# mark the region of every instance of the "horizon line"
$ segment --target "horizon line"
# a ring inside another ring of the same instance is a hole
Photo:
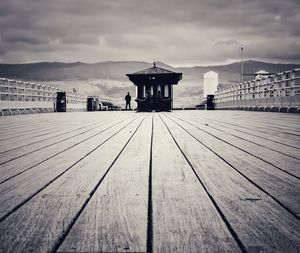
[[[14,63],[10,63],[0,62],[0,64],[7,65],[19,65],[32,64],[47,63],[51,63],[72,64],[87,64],[93,65],[91,64],[112,63],[128,63],[132,62],[138,63],[153,64],[153,62],[149,62],[140,60],[141,61],[135,60],[103,60],[105,61],[93,62],[71,61],[72,62],[54,61],[40,61],[28,62]],[[160,61],[154,61],[159,65],[161,64],[166,65],[173,68],[183,68],[204,67],[213,67],[227,65],[238,63],[241,63],[241,60],[234,59],[234,60],[225,61],[220,63],[210,64],[180,64],[182,65],[176,64],[168,64],[164,62]],[[248,59],[243,61],[244,63],[247,62],[256,62],[272,64],[283,64],[300,65],[300,61],[299,63],[290,62],[282,61],[284,62],[273,61],[269,61],[258,59]]]

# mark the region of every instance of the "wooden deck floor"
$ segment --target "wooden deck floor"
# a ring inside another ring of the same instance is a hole
[[[0,128],[0,252],[290,252],[300,252],[300,151],[300,116],[291,114],[226,111],[176,111],[169,113],[104,112],[48,114],[2,117]]]

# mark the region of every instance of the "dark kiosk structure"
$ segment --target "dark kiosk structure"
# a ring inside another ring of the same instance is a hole
[[[98,111],[100,109],[99,102],[99,98],[95,96],[88,96],[87,101],[87,111]]]
[[[150,111],[154,110],[159,111],[169,111],[172,109],[173,93],[173,85],[176,85],[182,78],[182,73],[178,73],[174,72],[161,68],[157,67],[154,62],[153,67],[143,70],[137,72],[132,74],[127,74],[130,81],[134,83],[137,87],[137,99],[136,97],[137,107],[138,111]]]
[[[56,111],[59,112],[66,112],[66,107],[67,103],[66,96],[66,92],[57,92],[56,105]]]
[[[213,110],[215,109],[214,102],[214,95],[207,95],[207,97],[206,110]]]

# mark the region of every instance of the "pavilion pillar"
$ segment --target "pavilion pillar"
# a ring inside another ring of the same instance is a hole
[[[164,97],[166,97],[166,98],[170,96],[169,89],[169,87],[166,83],[164,86]]]
[[[138,89],[139,89],[138,86],[135,86],[136,90],[135,88],[135,96],[137,99],[139,94]]]
[[[171,91],[171,96],[170,96],[172,100],[171,101],[171,109],[173,109],[173,85],[170,85]]]

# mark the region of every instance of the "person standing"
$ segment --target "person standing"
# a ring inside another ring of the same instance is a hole
[[[129,91],[125,97],[126,105],[126,109],[125,107],[126,111],[129,106],[129,110],[131,110],[131,103],[130,105],[131,101],[131,97]]]

